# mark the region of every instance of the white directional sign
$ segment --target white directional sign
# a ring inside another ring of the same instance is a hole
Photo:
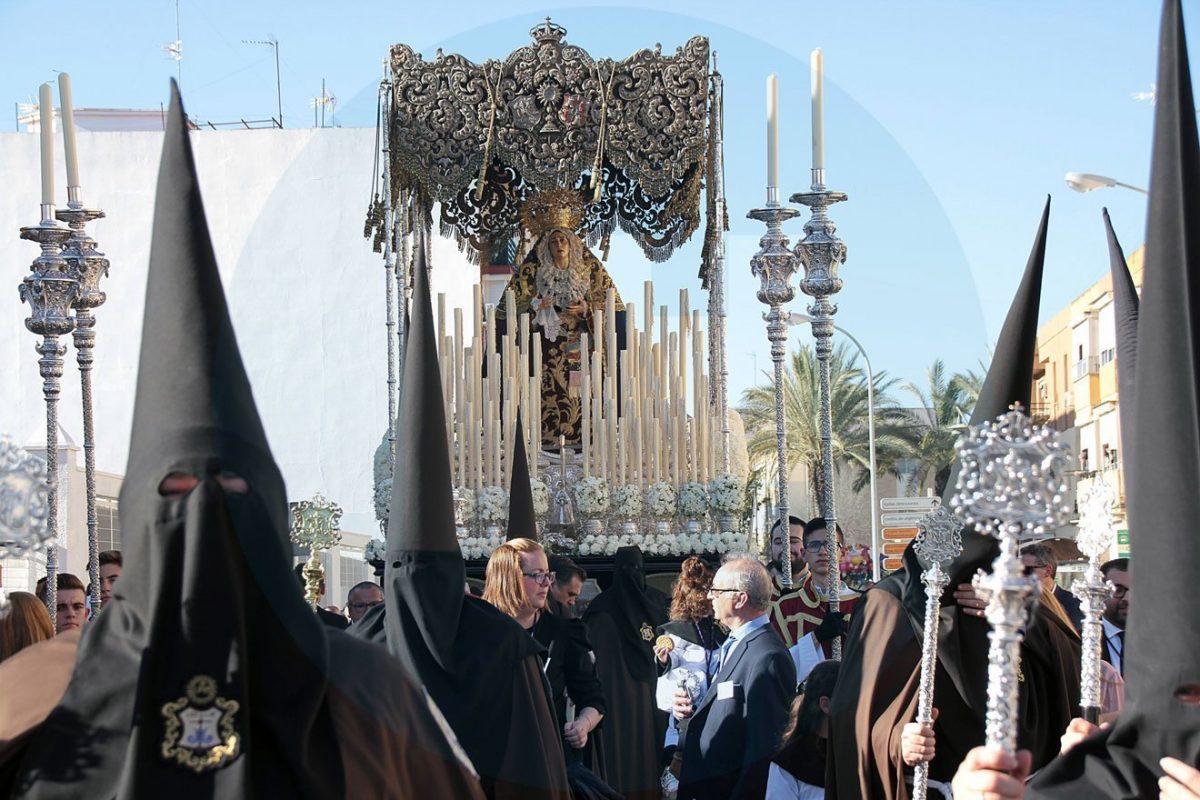
[[[880,498],[880,507],[882,511],[918,512],[922,514],[927,513],[940,505],[940,499],[936,497],[905,497],[901,498]]]

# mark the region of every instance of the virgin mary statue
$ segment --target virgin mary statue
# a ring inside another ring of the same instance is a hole
[[[542,373],[540,380],[542,403],[541,435],[543,446],[557,448],[561,436],[576,446],[581,440],[581,401],[580,394],[581,334],[588,333],[589,349],[594,348],[598,333],[592,330],[593,311],[604,307],[607,291],[615,286],[607,271],[576,233],[584,220],[580,196],[573,190],[561,188],[539,192],[522,206],[522,222],[536,242],[504,290],[514,292],[516,314],[529,313],[532,335],[540,343],[542,354]],[[617,293],[615,306],[619,348],[624,348],[624,305]],[[497,321],[504,320],[507,309],[502,301],[496,308]]]

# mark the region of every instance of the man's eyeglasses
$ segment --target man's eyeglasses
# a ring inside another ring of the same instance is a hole
[[[804,550],[811,552],[816,552],[825,549],[827,546],[827,541],[811,541],[804,545]]]
[[[732,588],[718,588],[714,587],[707,590],[709,591],[706,593],[711,597],[722,593],[731,592],[739,592],[743,590]]]
[[[379,599],[378,601],[366,602],[355,602],[349,604],[349,608],[356,610],[365,610],[381,604],[385,601]]]
[[[539,585],[546,586],[555,580],[557,574],[552,571],[536,571],[534,572],[521,572],[524,576],[533,580]]]

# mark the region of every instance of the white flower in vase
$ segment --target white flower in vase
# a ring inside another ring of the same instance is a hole
[[[680,488],[678,500],[679,512],[682,516],[688,519],[703,519],[707,513],[709,502],[707,490],[704,484],[696,482],[686,482]]]
[[[723,474],[713,479],[709,484],[709,493],[712,510],[721,515],[736,515],[741,513],[744,502],[744,486],[738,478],[729,474]]]
[[[612,495],[612,509],[615,514],[622,519],[635,519],[641,515],[643,506],[641,486],[632,484],[625,484],[616,488]]]
[[[534,514],[539,517],[543,516],[548,512],[551,495],[549,487],[542,481],[534,478],[531,482]]]
[[[648,487],[646,494],[646,505],[648,513],[656,519],[669,519],[675,515],[676,507],[676,493],[674,487],[666,482],[656,482]]]
[[[593,518],[600,517],[607,512],[609,505],[609,494],[606,480],[596,476],[589,476],[580,479],[575,485],[574,489],[577,509],[580,514],[586,517]]]
[[[508,494],[503,488],[495,486],[487,486],[480,490],[476,498],[479,520],[488,525],[496,525],[506,522],[508,517]]]

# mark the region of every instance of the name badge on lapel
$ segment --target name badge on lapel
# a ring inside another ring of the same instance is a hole
[[[733,699],[735,696],[735,690],[738,685],[731,681],[719,682],[717,686],[717,700],[728,699]]]

